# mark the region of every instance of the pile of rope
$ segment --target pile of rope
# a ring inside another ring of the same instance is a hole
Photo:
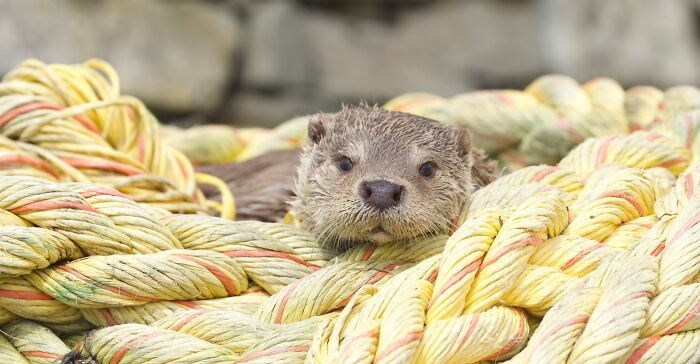
[[[700,108],[700,90],[690,86],[675,86],[664,91],[650,86],[635,86],[626,90],[613,79],[597,78],[582,84],[567,76],[552,74],[537,78],[523,90],[502,89],[473,91],[446,98],[428,93],[408,93],[394,98],[383,104],[384,108],[428,117],[447,124],[465,127],[473,132],[475,145],[499,161],[501,166],[508,171],[539,164],[556,164],[574,147],[588,138],[622,134],[643,130],[654,130],[674,124],[680,134],[685,134],[685,122],[676,122],[677,116]],[[185,129],[176,129],[164,136],[171,146],[182,152],[198,164],[213,164],[240,161],[254,157],[271,150],[296,147],[305,141],[306,127],[309,115],[285,121],[274,129],[254,128],[237,128],[221,125],[208,125]]]
[[[622,134],[642,130],[655,130],[675,123],[678,115],[700,108],[700,89],[690,86],[675,86],[664,91],[650,86],[635,86],[625,90],[617,81],[607,78],[596,78],[582,84],[567,76],[554,74],[539,77],[522,90],[480,90],[445,98],[428,93],[410,93],[399,96],[387,102],[384,107],[390,110],[401,111],[429,117],[445,123],[467,127],[473,132],[476,147],[482,148],[509,170],[540,164],[555,164],[573,148],[588,138]]]
[[[274,150],[287,149],[301,146],[306,140],[309,116],[301,116],[283,122],[273,128],[239,128],[223,124],[212,124],[198,125],[186,128],[168,125],[161,128],[161,136],[168,145],[181,152],[195,165],[210,165],[244,161]]]
[[[46,64],[30,58],[4,76],[0,86],[0,175],[21,175],[32,176],[55,182],[90,182],[110,185],[138,202],[147,204],[153,208],[185,213],[211,213],[210,207],[217,207],[230,218],[234,212],[233,202],[229,197],[222,206],[208,203],[197,186],[197,181],[222,184],[210,176],[202,176],[195,173],[189,160],[180,152],[164,143],[160,137],[158,121],[138,99],[120,94],[119,78],[111,66],[100,60],[90,60],[80,65]]]
[[[147,168],[122,145],[117,137],[101,131],[97,148],[65,130],[81,131],[85,124],[76,115],[106,131],[113,129],[92,119],[99,116],[79,103],[64,108],[80,114],[27,121],[38,109],[19,119],[6,117],[13,109],[0,109],[0,120],[12,120],[0,127],[15,154],[43,161],[54,174],[41,175],[36,163],[1,163],[0,189],[0,362],[21,363],[95,362],[114,363],[474,363],[492,361],[515,363],[688,363],[700,361],[700,193],[700,163],[694,163],[700,122],[694,111],[659,121],[649,130],[586,139],[556,163],[523,167],[476,192],[457,230],[451,236],[436,236],[399,245],[360,244],[340,254],[325,248],[313,235],[290,224],[237,221],[208,215],[206,208],[177,210],[182,201],[154,199],[174,194],[154,188],[124,189],[120,181],[134,177],[98,168],[78,167],[64,160],[86,155],[98,162],[135,160],[138,167],[170,183],[172,190],[184,195],[180,172]],[[82,67],[54,65],[54,73],[75,75],[69,84],[80,85],[95,76]],[[119,108],[132,109],[138,102],[99,110],[111,115],[113,124],[137,119]],[[96,86],[70,87],[69,98],[95,92]],[[22,86],[39,95],[46,87],[24,80]],[[0,97],[0,107],[17,94],[7,93]],[[27,122],[19,135],[12,131]],[[187,204],[207,204],[192,198]]]

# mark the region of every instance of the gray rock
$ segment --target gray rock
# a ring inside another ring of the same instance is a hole
[[[291,1],[277,1],[255,0],[249,9],[250,17],[247,32],[249,36],[243,65],[242,82],[245,87],[261,90],[273,90],[285,87],[296,87],[308,85],[313,77],[308,66],[308,42],[304,37],[302,31],[302,10]]]
[[[33,57],[45,62],[74,63],[95,57],[104,59],[115,67],[120,76],[123,92],[140,98],[153,107],[175,112],[214,108],[221,100],[222,95],[232,71],[232,56],[239,41],[239,23],[231,8],[204,1],[120,0],[85,1],[77,0],[21,0],[23,1],[0,1],[0,73],[5,73],[26,58]]]
[[[537,49],[526,45],[536,41],[536,29],[529,5],[511,2],[507,5],[488,1],[465,1],[461,2],[436,2],[434,6],[403,13],[394,24],[383,24],[371,19],[349,19],[322,13],[311,13],[304,22],[312,49],[310,61],[318,71],[320,92],[324,95],[363,95],[379,97],[391,97],[405,92],[422,91],[448,96],[473,89],[493,78],[500,80],[536,74],[540,64]]]
[[[662,87],[680,84],[695,84],[700,82],[700,71],[697,67],[700,53],[692,3],[685,0],[621,0],[617,1],[597,0],[583,2],[572,0],[538,0],[539,23],[541,27],[541,38],[540,47],[547,60],[547,71],[565,73],[583,81],[599,76],[610,77],[625,85],[647,83]]]
[[[247,91],[242,91],[237,93],[226,103],[226,107],[218,120],[223,123],[233,123],[237,126],[254,127],[273,127],[279,123],[297,116],[302,116],[315,113],[320,111],[319,102],[316,97],[300,90],[290,90],[290,91],[273,95],[269,95]]]

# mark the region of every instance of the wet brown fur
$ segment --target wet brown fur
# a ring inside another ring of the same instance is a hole
[[[371,231],[379,225],[395,240],[446,232],[452,219],[456,217],[474,190],[491,182],[495,177],[495,165],[479,150],[472,147],[470,133],[464,129],[447,126],[436,121],[409,114],[390,111],[363,103],[352,107],[344,106],[340,112],[333,114],[318,113],[310,120],[308,141],[301,150],[277,151],[236,165],[206,167],[205,172],[217,175],[228,183],[236,197],[240,219],[275,221],[286,213],[288,201],[306,229],[311,230],[327,244],[343,249],[357,242],[371,241],[382,244],[387,235],[380,239]],[[384,179],[404,186],[406,192],[403,202],[398,206],[381,212],[365,205],[358,194],[359,184],[373,179]],[[427,161],[434,161],[438,166],[438,172],[431,178],[425,178],[418,173],[420,165]],[[337,168],[337,159],[344,155],[352,159],[354,167],[350,172],[344,172]]]
[[[274,151],[266,153],[260,156],[243,162],[203,166],[197,168],[198,171],[214,175],[225,181],[234,196],[237,208],[236,215],[238,220],[253,220],[271,222],[279,221],[287,213],[289,206],[285,203],[293,197],[293,187],[301,148],[294,148]],[[210,186],[201,186],[204,193],[209,197],[215,199],[219,198],[217,190]]]
[[[326,243],[343,248],[357,242],[370,241],[383,244],[386,236],[380,239],[371,231],[379,225],[391,236],[391,240],[401,240],[420,236],[447,232],[451,222],[459,213],[475,189],[492,181],[494,177],[494,165],[478,150],[472,148],[470,134],[467,130],[447,126],[436,121],[404,113],[388,111],[379,107],[362,104],[355,107],[345,107],[337,114],[318,114],[310,121],[308,143],[304,146],[295,186],[295,197],[292,204],[304,227],[314,232]],[[405,186],[405,198],[399,206],[382,211],[376,210],[364,204],[358,192],[361,182],[382,179]],[[419,175],[419,167],[428,160],[438,164],[438,171],[431,179]],[[355,166],[349,173],[337,168],[336,161],[343,155],[350,158]]]

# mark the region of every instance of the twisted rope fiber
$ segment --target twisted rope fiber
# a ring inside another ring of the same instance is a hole
[[[700,143],[695,143],[696,125],[700,120],[700,90],[694,87],[682,85],[663,90],[648,86],[635,86],[625,90],[614,79],[596,78],[582,84],[564,75],[546,75],[536,79],[523,90],[478,90],[446,98],[422,92],[400,95],[383,104],[383,108],[429,117],[447,124],[466,126],[473,132],[476,146],[483,149],[499,160],[503,166],[512,171],[529,165],[556,164],[575,146],[589,138],[623,134],[646,129],[677,135],[679,140],[695,155]],[[166,141],[176,149],[202,164],[214,164],[248,159],[269,150],[296,147],[305,141],[305,133],[309,115],[288,120],[273,129],[255,128],[234,128],[221,125],[205,126],[187,129],[170,128],[162,133]]]
[[[472,338],[475,340],[485,337],[493,338],[495,336],[484,336],[480,335],[472,336],[472,334],[478,332],[484,334],[479,328],[480,317],[482,314],[470,316],[468,315],[462,315],[458,316],[457,327],[462,327],[465,329],[457,339],[462,338],[462,340],[457,340],[453,337],[438,336],[438,339],[430,340],[434,337],[427,334],[433,334],[432,328],[437,326],[431,325],[430,321],[427,321],[422,333],[414,331],[406,336],[399,336],[399,341],[402,345],[397,348],[392,348],[392,353],[386,354],[377,352],[379,345],[378,343],[382,336],[381,328],[383,320],[382,318],[383,314],[375,311],[373,313],[355,320],[355,322],[365,322],[361,326],[352,329],[351,333],[343,334],[343,330],[347,330],[348,326],[338,328],[338,326],[329,328],[325,330],[326,334],[317,336],[317,339],[309,354],[312,361],[319,362],[339,361],[345,358],[349,355],[347,350],[344,351],[341,342],[326,342],[329,340],[338,340],[343,341],[349,345],[359,345],[358,343],[364,344],[357,350],[363,353],[365,359],[373,356],[375,360],[381,360],[395,354],[395,351],[405,348],[406,352],[403,353],[402,360],[408,361],[412,360],[418,362],[435,362],[435,360],[442,362],[450,362],[450,357],[455,358],[454,360],[473,362],[481,360],[497,358],[501,356],[507,357],[517,351],[518,347],[522,347],[525,342],[523,338],[528,335],[525,332],[529,326],[522,320],[515,320],[515,322],[521,321],[522,325],[512,325],[510,332],[512,333],[506,343],[497,348],[501,350],[495,350],[491,347],[492,351],[479,352],[478,348],[483,347],[489,348],[488,344],[493,344],[491,340],[487,343],[475,342],[471,345],[465,347],[468,352],[460,352],[461,356],[453,355],[460,350],[459,347],[446,348],[438,346],[433,350],[443,356],[437,359],[433,357],[427,358],[425,356],[430,354],[429,346],[422,346],[431,343],[441,344],[450,343],[468,342]],[[623,215],[615,220],[611,220],[611,224],[617,227],[613,229],[613,233],[619,229],[629,229],[630,223],[638,223],[651,222],[655,221],[656,217],[650,216],[654,200],[657,195],[657,186],[649,183],[652,173],[644,174],[639,169],[631,168],[621,168],[618,172],[607,178],[600,176],[591,180],[590,191],[581,191],[583,198],[579,201],[578,206],[583,211],[590,211],[591,201],[597,201],[598,205],[603,206],[609,205],[606,209],[617,209],[618,213],[630,211],[628,205],[639,205],[641,212],[637,212],[636,208],[632,209],[632,214],[627,216]],[[600,264],[610,258],[615,256],[620,251],[624,252],[623,248],[617,246],[602,244],[594,240],[579,236],[575,234],[567,233],[567,235],[551,238],[546,242],[539,246],[538,254],[533,254],[534,258],[529,263],[533,263],[534,269],[528,268],[527,270],[543,269],[548,266],[553,266],[559,268],[552,272],[561,275],[557,271],[567,272],[573,268],[574,273],[577,265],[581,264],[578,268],[579,277],[584,277],[599,268]],[[633,261],[623,265],[629,269],[636,272],[638,278],[643,280],[639,283],[643,289],[645,284],[647,289],[640,291],[626,291],[618,288],[619,283],[614,284],[610,283],[609,289],[607,284],[599,284],[599,286],[605,286],[608,291],[619,295],[608,298],[603,297],[606,301],[601,298],[601,302],[607,302],[612,301],[613,307],[624,306],[623,303],[640,302],[641,306],[637,305],[631,305],[633,312],[640,318],[631,326],[624,327],[623,331],[611,331],[616,334],[609,334],[610,331],[589,329],[591,339],[595,342],[604,343],[604,345],[611,345],[610,342],[616,342],[618,348],[610,353],[611,357],[618,359],[624,358],[626,354],[630,360],[636,360],[631,346],[634,345],[635,331],[640,329],[644,323],[645,307],[648,307],[649,298],[657,293],[655,291],[649,283],[644,283],[644,279],[659,279],[659,276],[664,276],[653,269],[653,264]],[[690,299],[691,303],[685,305],[690,308],[680,317],[684,317],[683,326],[690,322],[695,322],[698,311],[692,311],[700,304],[691,294]],[[691,362],[698,357],[697,347],[684,351],[680,351],[676,356],[672,357],[675,362]],[[474,260],[468,260],[459,267],[466,267],[461,269],[447,269],[448,272],[457,270],[459,278],[465,277],[470,280],[470,275],[472,268],[479,273],[483,273],[473,264],[468,263]],[[604,195],[606,189],[615,188],[619,188],[619,184],[612,182],[617,181],[629,181],[631,189],[627,190],[623,189],[622,193],[609,194],[605,196],[599,196],[601,190]],[[559,300],[572,292],[571,287],[580,282],[580,279],[569,279],[568,286],[559,291]],[[405,271],[396,275],[394,278],[379,287],[379,293],[384,289],[389,290],[392,281],[405,282],[398,277],[409,274]],[[693,326],[689,326],[687,331],[683,331],[680,335],[686,340],[696,340]],[[596,355],[595,344],[587,349],[579,349],[573,352],[574,356],[580,353],[589,353],[585,355]],[[368,311],[364,309],[355,309],[349,305],[347,305],[344,312],[351,316],[356,311],[358,316]],[[538,311],[535,304],[530,307],[525,303],[520,303],[519,306],[528,308],[533,315],[544,314],[547,310]],[[687,275],[692,276],[690,279],[694,279],[698,272],[697,264],[685,264],[689,267]],[[516,283],[512,292],[530,292],[525,297],[533,297],[533,291],[524,289],[523,285]],[[630,284],[623,278],[630,276],[631,272],[624,272],[620,271],[615,274],[619,282]],[[364,301],[369,302],[374,301],[374,297],[382,297],[376,300],[386,300],[386,296],[395,298],[401,295],[397,294],[382,295],[378,294]],[[356,307],[375,307],[374,310],[381,309],[380,307],[387,307],[388,305],[362,303]],[[440,330],[434,331],[444,335],[456,332],[455,330],[450,330],[448,326],[442,326]],[[587,318],[575,317],[572,323],[581,326],[587,322]],[[591,311],[599,303],[594,299],[592,303],[587,306],[584,304],[582,309]],[[439,288],[441,285],[436,281],[432,291],[434,296],[436,292],[447,292]],[[430,317],[431,312],[438,312],[428,304],[418,306],[422,307],[427,307],[427,317]],[[502,215],[504,213],[487,209],[484,213],[487,218],[490,212],[494,216]],[[492,227],[495,223],[495,229],[500,230],[500,219],[492,218]],[[645,266],[650,268],[650,275],[639,274],[638,270],[645,271]],[[448,282],[455,285],[459,280],[445,278],[442,282]],[[597,337],[599,332],[606,332],[610,335],[603,339]],[[476,223],[482,220],[477,216],[472,215],[470,222]],[[454,254],[445,254],[452,259],[458,256],[473,256],[473,254],[456,255]],[[557,326],[554,328],[560,328],[562,324],[561,316],[556,317]],[[621,317],[635,317],[630,315],[623,310],[621,313],[616,313]],[[549,296],[553,290],[550,288],[540,295],[543,297]],[[528,274],[527,273],[519,277],[518,281],[527,281]],[[570,352],[563,355],[565,356],[559,356],[560,362],[564,362]],[[560,286],[567,286],[559,283],[568,283],[566,281],[554,281],[555,285]],[[420,322],[422,313],[425,308],[416,311]],[[383,312],[390,312],[384,317],[395,317],[391,314],[395,310],[388,310]],[[500,322],[505,322],[506,313],[501,313]],[[443,320],[433,321],[444,325],[451,321]],[[450,239],[456,239],[461,235],[459,230]],[[443,270],[439,269],[437,278],[440,282]],[[630,167],[638,167],[636,164],[643,162],[629,162]],[[406,302],[405,296],[400,302],[404,303],[403,307],[410,307]],[[465,359],[464,355],[468,355],[475,352],[475,357],[467,357],[472,359]],[[401,322],[407,322],[406,317],[406,311],[404,311]],[[448,241],[446,252],[453,253],[450,249],[451,244]],[[468,221],[460,229],[466,229],[471,225]],[[379,318],[379,323],[367,322],[367,320],[375,319]],[[411,344],[419,340],[418,349],[413,349],[414,345]],[[449,301],[452,302],[464,302],[462,305],[468,304],[468,301],[459,300]],[[393,331],[386,336],[396,338],[395,331]],[[471,228],[477,231],[490,231],[483,228]],[[487,309],[483,314],[495,312],[494,309]],[[581,341],[580,347],[587,348],[585,341]],[[624,162],[621,158],[612,161],[613,163]],[[523,211],[523,207],[521,206],[513,210],[517,211]],[[641,227],[649,232],[654,231],[648,227]],[[552,306],[555,302],[548,302],[547,305]],[[571,251],[571,247],[576,247],[578,250]],[[421,292],[414,289],[407,292]],[[648,163],[644,166],[649,167],[654,165]],[[620,303],[620,294],[623,294],[622,299],[622,303]],[[547,193],[547,189],[543,189],[541,193]],[[386,321],[395,324],[396,320]],[[519,313],[515,312],[513,317],[517,317]],[[487,327],[492,328],[497,325],[493,324]],[[474,235],[468,235],[476,237],[484,233]],[[634,247],[630,247],[629,251],[634,251]],[[512,295],[505,295],[513,300]],[[669,346],[662,346],[662,351]],[[415,298],[422,297],[419,293]],[[488,241],[493,241],[491,236]],[[480,255],[475,255],[477,260]],[[618,326],[620,321],[615,321]],[[585,362],[585,357],[580,361]],[[502,206],[506,209],[510,206]],[[576,211],[572,214],[576,217]],[[600,305],[602,311],[604,305]],[[393,289],[392,293],[398,292]],[[630,308],[626,307],[628,313]],[[461,310],[454,310],[457,312],[461,312]],[[664,338],[665,342],[670,340]],[[504,333],[502,329],[499,333]],[[479,251],[476,244],[475,248]],[[551,249],[551,253],[547,251]],[[551,350],[547,353],[551,354]],[[540,266],[544,268],[536,267]]]
[[[206,216],[172,215],[162,219],[166,227],[168,227],[182,244],[185,249],[214,251],[222,253],[235,261],[255,283],[271,293],[275,293],[297,280],[319,270],[332,256],[332,251],[321,247],[317,241],[309,233],[285,224],[267,224],[255,222],[227,221]]]
[[[440,113],[461,123],[483,121],[498,114],[504,129],[487,130],[498,125],[474,127],[479,141],[479,133],[508,131],[508,146],[493,142],[493,153],[536,150],[550,158],[567,156],[557,165],[534,165],[505,176],[475,194],[456,233],[404,244],[360,245],[335,258],[308,233],[290,225],[231,221],[187,213],[202,211],[187,204],[203,204],[191,195],[180,169],[166,170],[160,147],[146,146],[143,160],[138,153],[138,122],[153,120],[144,129],[145,140],[157,140],[155,119],[143,118],[138,108],[108,106],[107,94],[127,103],[115,90],[108,68],[96,74],[88,68],[29,66],[0,85],[0,104],[6,107],[0,151],[13,158],[4,171],[28,171],[24,177],[0,177],[0,220],[9,233],[0,239],[5,249],[0,258],[12,262],[0,270],[0,313],[11,326],[29,322],[14,316],[36,320],[30,332],[47,334],[42,339],[22,342],[5,335],[0,352],[16,362],[39,360],[26,351],[63,355],[70,349],[43,324],[78,348],[76,355],[103,363],[432,362],[510,361],[515,362],[658,362],[685,363],[699,361],[700,305],[697,225],[700,208],[694,151],[697,123],[683,112],[697,107],[694,89],[681,87],[663,92],[648,88],[624,91],[608,80],[591,81],[581,89],[556,77],[537,81],[523,93],[486,91],[449,100],[460,106]],[[126,175],[77,163],[71,159],[110,161],[160,176]],[[68,108],[23,110],[26,99],[4,97],[18,95],[44,98]],[[625,134],[633,115],[636,123],[651,130]],[[572,141],[563,148],[550,138],[563,132]],[[101,137],[94,138],[78,117],[92,122]],[[74,157],[75,148],[64,143],[73,137],[85,152]],[[98,327],[76,343],[72,333]],[[103,100],[78,110],[85,97]],[[435,106],[446,100],[432,97]],[[513,108],[498,106],[508,100]],[[570,128],[561,128],[563,116]]]
[[[23,175],[31,175],[65,181],[104,183],[113,186],[127,184],[122,190],[140,202],[146,202],[174,211],[205,211],[207,204],[196,185],[197,178],[189,160],[180,152],[170,147],[160,139],[159,125],[156,119],[138,99],[120,94],[118,77],[112,66],[96,58],[77,65],[47,64],[30,58],[5,75],[0,84],[0,133],[3,137],[0,146],[0,158],[4,169],[20,169]],[[230,198],[220,209],[232,218],[234,211]],[[206,180],[214,179],[209,175]]]
[[[61,265],[33,272],[25,277],[36,287],[69,306],[81,308],[98,308],[134,305],[163,300],[180,300],[220,298],[236,295],[247,289],[247,277],[242,269],[231,259],[222,254],[214,252],[175,249],[152,254],[134,255],[93,256]]]
[[[16,361],[6,361],[12,363],[16,362],[20,363],[25,362],[33,364],[47,364],[54,363],[70,351],[63,341],[47,328],[27,320],[19,320],[2,326],[1,331],[12,345],[16,351],[10,350],[0,350],[1,355],[13,356]],[[15,352],[18,352],[24,360],[17,356]],[[2,344],[0,344],[0,348],[5,349]]]
[[[179,313],[194,310],[202,311],[207,310],[214,311],[223,310],[252,316],[269,295],[261,292],[253,292],[249,290],[240,295],[215,299],[187,301],[162,301],[147,303],[142,305],[102,308],[88,308],[80,309],[83,318],[98,327],[129,323],[135,323],[149,325],[167,317],[174,316]]]

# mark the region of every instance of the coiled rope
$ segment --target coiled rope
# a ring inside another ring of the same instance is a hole
[[[395,97],[384,104],[384,108],[428,117],[444,123],[468,127],[474,136],[474,144],[501,162],[501,166],[512,172],[529,165],[556,164],[576,146],[589,138],[626,134],[640,130],[661,131],[679,136],[677,140],[695,155],[700,143],[695,143],[696,125],[700,119],[700,90],[695,87],[683,85],[663,90],[649,86],[635,86],[625,90],[618,82],[608,78],[596,78],[582,84],[567,76],[554,74],[539,77],[522,90],[504,89],[472,91],[447,98],[424,92],[409,93]],[[200,164],[213,164],[245,160],[270,150],[295,147],[304,142],[308,115],[291,119],[272,129],[256,128],[236,128],[219,125],[182,129],[170,128],[165,137],[169,144]],[[630,141],[632,147],[639,145]],[[586,154],[595,160],[596,156]],[[672,164],[672,158],[665,161]],[[225,135],[236,135],[230,138]]]
[[[206,202],[196,185],[196,177],[190,162],[184,155],[161,141],[158,122],[139,100],[129,96],[120,95],[119,80],[111,66],[100,60],[90,60],[78,65],[46,64],[30,58],[4,76],[0,87],[0,160],[5,170],[58,181],[93,182],[112,186],[136,200],[173,211],[190,212],[205,211]]]
[[[697,128],[693,111],[695,89],[679,88],[662,93],[650,88],[622,91],[606,79],[584,85],[583,91],[557,78],[536,82],[524,92],[482,92],[449,100],[422,95],[423,109],[465,123],[476,123],[495,113],[502,124],[474,125],[475,132],[508,139],[508,146],[484,139],[496,153],[534,149],[538,140],[549,141],[552,149],[538,146],[532,158],[565,156],[560,162],[523,167],[475,193],[454,234],[381,247],[363,243],[339,255],[323,247],[312,235],[292,225],[242,221],[206,216],[207,203],[191,196],[194,175],[185,176],[155,135],[155,126],[116,105],[124,100],[114,89],[116,79],[109,68],[99,67],[102,79],[84,66],[45,66],[29,61],[0,85],[0,111],[3,153],[9,153],[0,177],[0,359],[11,363],[90,359],[100,363],[272,363],[387,363],[568,362],[683,363],[700,362],[700,208],[698,164],[694,163]],[[42,109],[6,114],[24,105],[18,95],[44,98],[64,106],[64,110]],[[128,176],[114,170],[91,168],[74,160],[119,163],[152,174]],[[140,159],[137,139],[154,142]],[[101,137],[95,138],[77,116],[92,122]],[[550,136],[560,133],[572,138],[559,146]],[[646,129],[627,134],[631,121]],[[133,103],[126,103],[135,115],[146,115]],[[556,122],[563,114],[568,118],[568,130]]]

